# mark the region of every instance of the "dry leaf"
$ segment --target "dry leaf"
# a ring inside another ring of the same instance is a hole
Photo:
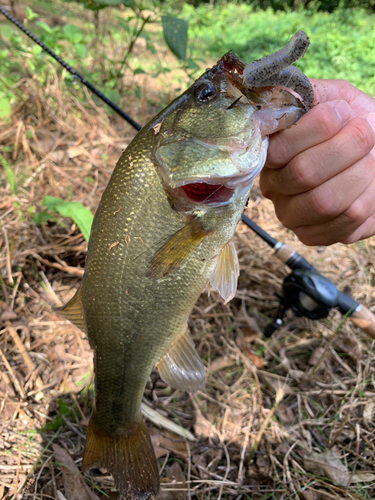
[[[251,353],[245,346],[243,351],[246,356],[253,362],[256,367],[257,368],[261,369],[264,367],[264,363],[263,358],[260,357],[255,354]]]
[[[70,159],[74,158],[78,156],[83,155],[87,157],[90,157],[90,155],[87,151],[83,146],[76,146],[78,147],[73,147],[69,148],[67,152]]]
[[[264,453],[266,452],[258,452],[256,455],[256,463],[259,473],[265,476],[269,474],[270,470],[270,461],[269,457]]]
[[[77,466],[66,450],[54,443],[53,448],[57,464],[60,467],[63,474],[64,487],[67,500],[99,500],[98,496],[90,490],[86,484],[82,475]]]
[[[311,355],[308,362],[309,365],[314,366],[319,360],[323,354],[325,349],[323,348],[325,347],[319,347],[315,349],[314,350]]]
[[[213,360],[209,368],[209,372],[214,372],[228,367],[234,365],[232,364],[236,364],[236,360],[228,356],[221,356]]]
[[[235,340],[236,343],[240,349],[242,351],[246,343],[250,343],[251,342],[257,338],[260,331],[260,330],[256,322],[252,318],[248,318],[248,323],[250,319],[253,326],[254,327],[242,327],[240,331]]]
[[[350,476],[348,469],[340,460],[339,452],[335,446],[335,448],[329,449],[322,453],[313,452],[304,458],[304,463],[305,467],[308,471],[316,473],[329,478],[334,482],[334,484],[347,486]]]
[[[375,414],[375,398],[373,398],[367,402],[364,408],[363,414],[363,418],[367,424],[371,424],[370,423],[374,424]]]
[[[162,124],[162,120],[159,124],[158,122],[154,127],[152,127],[154,131],[154,134],[157,135],[160,131],[161,126]]]
[[[168,430],[161,430],[154,427],[149,428],[149,432],[157,459],[165,455],[169,452],[171,452],[185,458],[188,456],[187,446],[186,441],[174,433]]]
[[[295,415],[293,411],[290,407],[283,403],[281,403],[277,406],[276,412],[282,423],[287,424],[289,424],[294,421],[295,417]]]
[[[248,326],[240,328],[244,336],[245,342],[249,342],[255,339],[261,331],[261,330],[256,320],[252,317],[247,316],[246,320],[248,325]]]
[[[198,454],[193,454],[191,458],[192,464],[196,467],[200,477],[203,479],[207,477],[207,474],[200,468],[206,468],[207,464],[208,463],[206,454],[202,454],[200,453]]]
[[[197,437],[203,436],[208,438],[212,438],[217,437],[217,432],[215,428],[202,414],[199,409],[199,411],[196,411],[196,418],[194,426],[195,433]]]
[[[178,483],[174,485],[172,483],[165,487],[165,489],[162,488],[158,497],[156,498],[159,500],[185,500],[187,492],[185,491],[176,491],[186,488],[185,476],[180,466],[176,461],[171,466],[166,468],[166,478],[173,483]]]
[[[352,481],[353,483],[366,482],[370,482],[375,481],[375,474],[372,472],[356,472],[352,477]]]
[[[301,491],[301,493],[303,500],[318,500],[318,497],[316,492],[309,489],[304,489],[306,490]]]
[[[13,311],[10,310],[6,311],[1,314],[0,321],[4,322],[6,321],[10,321],[18,318],[17,314]]]

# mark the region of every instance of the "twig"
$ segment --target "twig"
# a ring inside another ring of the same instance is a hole
[[[284,396],[284,392],[282,388],[281,387],[277,390],[275,402],[273,406],[269,411],[255,439],[255,441],[249,456],[248,461],[249,462],[251,461],[254,456],[257,447],[271,419],[272,418],[277,407],[282,400]]]
[[[3,226],[3,231],[5,243],[6,251],[6,266],[7,272],[8,284],[13,287],[13,282],[11,266],[10,252],[8,238],[7,232],[5,226]]]
[[[5,356],[2,350],[0,348],[0,356],[9,374],[15,389],[19,394],[22,400],[25,398],[25,394],[17,378],[14,373]]]
[[[12,338],[15,345],[19,351],[24,362],[29,372],[33,372],[37,369],[32,360],[17,332],[11,325],[8,320],[6,323],[7,330]],[[41,390],[44,385],[40,377],[38,375],[35,380],[35,384],[37,389]]]

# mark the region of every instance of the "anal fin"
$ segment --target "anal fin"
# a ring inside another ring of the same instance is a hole
[[[236,293],[239,273],[239,265],[238,258],[235,246],[232,240],[225,244],[220,253],[215,267],[208,278],[213,289],[217,290],[226,303],[232,299]]]
[[[171,386],[182,391],[193,392],[204,388],[205,380],[205,370],[202,362],[195,349],[194,344],[187,330],[185,330],[170,347],[166,353],[159,360],[156,366],[162,379]]]
[[[55,311],[80,329],[86,334],[86,326],[83,313],[83,309],[81,299],[81,288],[79,288],[76,293],[70,301],[62,307],[54,308],[54,312]]]
[[[170,237],[170,239],[158,250],[150,261],[146,275],[157,279],[164,278],[172,271],[182,265],[190,256],[209,232],[203,229],[199,218],[194,218],[178,231]]]

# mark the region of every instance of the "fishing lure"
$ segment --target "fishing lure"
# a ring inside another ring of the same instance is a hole
[[[309,39],[306,33],[300,30],[293,35],[285,47],[276,52],[266,56],[245,66],[243,73],[243,78],[244,84],[255,88],[275,85],[279,86],[283,86],[294,91],[299,94],[303,101],[307,111],[312,108],[314,100],[313,90],[307,77],[297,68],[290,65],[304,55],[310,43]]]

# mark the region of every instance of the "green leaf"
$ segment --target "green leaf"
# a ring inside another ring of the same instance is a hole
[[[69,24],[67,24],[63,26],[62,30],[66,37],[73,42],[77,43],[81,41],[83,39],[83,35],[79,28],[77,26]]]
[[[55,211],[56,210],[55,207],[59,204],[64,203],[64,199],[63,201],[61,198],[49,196],[45,196],[42,201],[41,204],[41,205],[46,207],[47,209],[51,211]]]
[[[123,27],[126,32],[130,32],[130,29],[128,23],[121,19],[119,19],[119,24]]]
[[[38,14],[34,13],[31,9],[30,7],[26,6],[25,11],[26,19],[28,20],[32,20],[37,17],[38,17]]]
[[[72,218],[79,228],[86,241],[88,241],[90,236],[91,226],[92,226],[93,216],[90,210],[82,205],[80,202],[63,202],[63,204],[56,205],[56,211],[64,217],[68,217]]]
[[[189,58],[187,60],[188,69],[198,69],[199,67],[195,62],[195,61]]]
[[[140,74],[146,74],[146,72],[141,68],[136,68],[133,73],[135,74],[133,75]]]
[[[42,52],[43,49],[38,45],[33,45],[31,49],[32,54],[35,56]]]
[[[78,44],[74,46],[76,52],[79,57],[83,59],[86,57],[87,49],[86,51],[86,46],[83,44]]]
[[[93,0],[95,4],[96,3],[102,5],[108,6],[112,6],[119,5],[123,3],[121,0]]]
[[[16,192],[15,185],[15,176],[12,170],[11,166],[4,157],[0,154],[0,164],[3,166],[8,183],[13,194],[17,193]]]
[[[93,217],[91,211],[87,208],[83,206],[80,202],[68,202],[56,197],[49,196],[45,196],[41,204],[51,211],[55,211],[64,217],[70,217],[77,225],[85,239],[88,241],[90,234]]]
[[[37,21],[35,24],[40,27],[46,32],[49,34],[53,34],[53,31],[51,27],[46,24],[46,23],[41,21]]]
[[[125,6],[131,8],[135,7],[134,6],[134,1],[132,0],[122,0],[121,3]]]
[[[176,18],[172,16],[162,16],[162,20],[163,32],[165,40],[168,46],[173,53],[176,57],[182,60],[186,60],[187,35],[188,25],[185,20]]]
[[[37,225],[40,225],[50,220],[54,220],[54,221],[58,220],[56,218],[45,211],[38,213],[36,213],[32,218],[33,222]]]
[[[111,100],[117,105],[119,104],[120,100],[120,95],[118,91],[114,89],[106,89],[105,92],[106,96]]]
[[[6,118],[10,116],[11,112],[11,105],[9,97],[5,96],[0,98],[0,118]]]

